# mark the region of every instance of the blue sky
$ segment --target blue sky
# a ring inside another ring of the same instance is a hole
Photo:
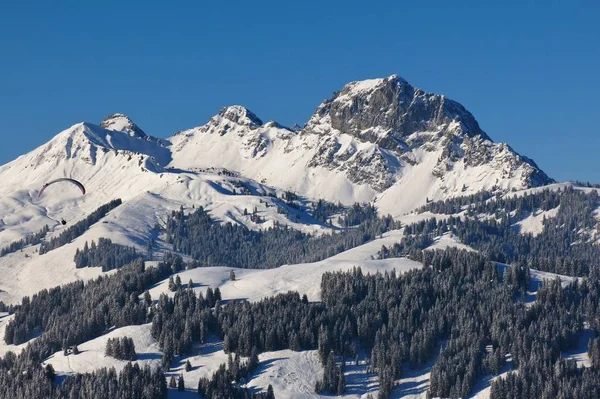
[[[45,142],[60,131],[80,121],[99,123],[108,113],[119,112],[127,114],[148,133],[164,138],[179,130],[203,124],[223,106],[241,103],[264,120],[276,120],[283,124],[304,123],[322,100],[349,81],[399,74],[415,86],[456,99],[474,114],[484,130],[496,141],[506,142],[519,152],[531,157],[549,174],[558,180],[577,179],[600,182],[600,23],[600,3],[596,1],[511,1],[499,2],[463,1],[459,2],[339,1],[178,1],[174,3],[145,1],[67,1],[59,2],[11,2],[3,5],[0,17],[0,163],[5,163]]]

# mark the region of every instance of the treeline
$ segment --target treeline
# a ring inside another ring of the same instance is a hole
[[[228,368],[225,364],[221,364],[216,372],[209,378],[203,377],[199,380],[198,387],[198,393],[207,399],[229,398],[232,399],[274,399],[275,397],[272,386],[269,384],[266,392],[250,392],[247,388],[243,388],[238,385],[246,380],[255,369],[258,364],[258,358],[256,354],[251,357],[248,362],[241,362],[237,353],[234,361],[229,353],[228,362]]]
[[[237,387],[231,383],[231,376],[223,363],[210,379],[204,377],[199,380],[198,389],[199,394],[206,399],[219,399],[223,398],[232,399],[275,399],[272,386],[268,386],[267,392],[251,393],[248,388]]]
[[[137,357],[134,343],[132,338],[128,337],[123,337],[119,338],[108,338],[105,349],[105,355],[121,360],[135,361]]]
[[[158,342],[163,353],[162,362],[163,366],[168,367],[176,355],[190,354],[193,342],[205,343],[209,331],[218,332],[215,315],[211,309],[216,306],[216,310],[220,309],[214,296],[206,299],[201,294],[197,297],[192,289],[181,289],[176,292],[173,298],[169,298],[165,293],[160,296],[152,311],[152,325],[151,334]]]
[[[537,301],[525,317],[515,327],[511,350],[517,357],[518,373],[511,373],[504,378],[498,379],[492,384],[491,395],[493,399],[513,398],[517,399],[534,397],[547,398],[575,397],[582,398],[593,398],[600,397],[600,387],[598,383],[600,376],[600,369],[598,361],[598,338],[591,339],[588,344],[588,352],[591,362],[591,367],[578,368],[574,360],[565,360],[561,355],[562,350],[575,345],[585,319],[597,337],[600,330],[600,271],[593,269],[589,278],[574,282],[563,288],[559,279],[547,281],[538,292]]]
[[[331,351],[324,366],[323,379],[316,382],[315,391],[316,393],[320,393],[324,391],[329,394],[339,396],[344,394],[346,388],[345,383],[344,366],[345,362],[341,362],[341,366],[336,365],[335,358],[333,351]]]
[[[11,253],[18,251],[27,246],[31,245],[35,245],[39,244],[49,231],[48,225],[45,225],[39,232],[29,235],[23,239],[13,242],[0,250],[0,256],[4,256]]]
[[[40,254],[44,254],[68,243],[80,236],[89,229],[89,227],[97,222],[106,215],[113,209],[122,204],[121,199],[117,199],[99,207],[83,220],[76,223],[62,232],[59,236],[51,238],[49,241],[42,241],[40,248]]]
[[[537,209],[540,209],[545,211],[550,210],[558,206],[560,202],[560,190],[555,190],[545,189],[535,193],[525,193],[521,195],[514,194],[511,196],[498,193],[494,194],[490,191],[482,191],[471,195],[452,198],[441,201],[431,202],[419,208],[418,212],[422,213],[427,211],[440,214],[452,215],[460,213],[464,211],[471,215],[480,214],[495,214],[496,212],[507,213],[518,211],[515,216],[519,216],[520,212],[531,212]]]
[[[513,301],[514,297],[523,294],[529,281],[526,270],[509,268],[505,276],[501,276],[496,265],[475,253],[451,249],[437,252],[426,262],[432,266],[397,276],[396,272],[364,276],[359,267],[348,273],[324,273],[321,285],[323,303],[311,303],[297,293],[282,294],[256,302],[232,301],[223,306],[220,302],[210,303],[203,296],[185,288],[179,289],[172,299],[162,294],[153,310],[152,334],[159,342],[167,365],[174,356],[190,354],[193,342],[204,342],[209,334],[216,334],[222,338],[224,351],[246,356],[266,351],[317,349],[326,370],[322,381],[315,388],[332,393],[343,392],[343,373],[339,366],[332,364],[332,356],[355,357],[361,347],[370,351],[370,370],[378,374],[383,398],[389,397],[395,381],[403,375],[404,364],[420,367],[440,351],[440,342],[448,340],[432,373],[431,391],[435,396],[464,395],[470,393],[479,375],[500,370],[504,362],[504,354],[508,353],[511,334],[504,326],[512,324],[512,318],[526,311],[522,303]],[[484,353],[487,344],[494,348],[492,355]]]
[[[600,189],[600,183],[594,183],[576,180],[572,182],[577,186]]]
[[[534,269],[574,276],[586,276],[592,268],[600,268],[600,247],[594,243],[592,232],[600,227],[593,213],[600,204],[596,191],[587,193],[569,188],[559,191],[546,191],[522,197],[509,198],[476,205],[474,216],[454,217],[437,221],[434,218],[405,227],[405,236],[401,243],[389,248],[382,248],[379,257],[393,257],[402,254],[416,253],[430,245],[435,237],[450,232],[457,236],[461,242],[486,254],[492,260],[504,263],[524,263]],[[514,213],[520,214],[538,209],[553,209],[560,206],[555,217],[543,219],[543,231],[536,235],[520,233],[513,223],[520,220]],[[493,213],[494,217],[483,219],[476,216],[481,212]]]
[[[341,226],[348,227],[356,226],[366,222],[377,218],[377,210],[375,206],[367,203],[364,204],[356,203],[345,211],[343,216],[340,216],[338,222]]]
[[[164,279],[172,273],[180,270],[177,265],[182,264],[181,258],[162,261],[155,267],[146,269],[142,261],[138,260],[124,267],[112,276],[101,276],[86,283],[80,281],[47,290],[43,290],[31,297],[24,297],[20,306],[17,307],[14,317],[6,326],[4,337],[7,344],[23,344],[36,332],[44,333],[31,344],[30,354],[37,360],[43,359],[66,347],[82,343],[99,336],[106,332],[108,328],[142,324],[149,321],[148,308],[150,299],[147,295],[145,300],[138,299],[146,288]]]
[[[480,255],[454,249],[435,251],[429,267],[397,276],[393,273],[364,277],[359,270],[349,273],[325,273],[322,282],[322,298],[329,311],[348,316],[342,342],[350,348],[356,338],[363,348],[371,348],[369,368],[379,376],[380,396],[384,398],[389,397],[397,379],[402,378],[404,363],[419,368],[440,351],[440,343],[448,339],[448,343],[441,351],[440,358],[445,358],[446,362],[438,362],[432,371],[430,392],[432,396],[448,397],[457,393],[461,396],[468,395],[479,375],[487,372],[481,354],[485,344],[495,344],[491,333],[494,318],[502,314],[491,310],[512,302],[512,297],[523,283],[505,284],[495,266]],[[332,342],[339,342],[338,334],[333,333],[328,339]],[[474,352],[476,356],[471,357],[469,352]]]
[[[346,208],[340,203],[336,204],[325,200],[319,199],[311,211],[312,216],[316,219],[323,223],[331,224],[331,219],[333,215],[338,214],[342,214]]]
[[[51,398],[60,399],[82,398],[91,399],[119,398],[128,399],[167,399],[167,386],[162,370],[157,368],[153,370],[147,365],[141,367],[137,364],[128,363],[120,373],[116,372],[114,368],[102,368],[90,373],[69,376],[59,383],[56,378],[53,367],[49,363],[45,368],[36,362],[31,361],[26,355],[15,356],[13,352],[8,352],[0,361],[0,398],[27,399]]]
[[[120,268],[136,259],[142,257],[136,251],[134,247],[131,247],[113,243],[110,239],[100,237],[97,245],[93,239],[90,246],[86,240],[82,250],[77,249],[74,258],[76,268],[91,267],[101,267],[104,272],[111,270]]]
[[[369,241],[387,231],[400,227],[399,223],[394,221],[391,216],[383,218],[370,217],[364,220],[365,215],[374,215],[371,211],[354,212],[352,220],[362,220],[361,224],[357,227],[340,232],[315,237],[287,227],[277,227],[259,231],[248,230],[245,226],[229,223],[223,224],[215,223],[204,209],[200,207],[190,215],[185,215],[183,209],[173,212],[167,222],[167,242],[173,245],[174,250],[192,256],[197,266],[208,266],[223,265],[242,268],[272,268],[287,264],[319,261]]]

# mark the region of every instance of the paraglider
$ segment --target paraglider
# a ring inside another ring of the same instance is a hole
[[[66,178],[59,178],[48,182],[43,185],[38,194],[38,198],[40,198],[47,187],[53,184],[60,182],[67,182],[72,184],[76,186],[81,190],[83,196],[84,195],[86,194],[86,190],[82,183],[74,179],[64,177]],[[66,220],[61,218],[60,222],[63,226],[67,224]]]
[[[74,179],[68,178],[59,178],[46,183],[45,183],[41,189],[38,194],[38,198],[40,198],[45,189],[49,186],[55,183],[60,182],[69,182],[75,185],[81,190],[83,195],[85,195],[86,191],[86,190],[82,183]]]

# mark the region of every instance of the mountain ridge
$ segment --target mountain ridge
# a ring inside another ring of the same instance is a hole
[[[224,168],[256,181],[313,198],[348,204],[356,202],[372,202],[384,213],[403,214],[429,201],[474,193],[485,189],[505,192],[544,185],[553,182],[532,160],[517,153],[506,144],[493,142],[479,126],[476,120],[462,105],[445,97],[415,88],[397,74],[390,77],[350,82],[320,104],[304,127],[287,128],[274,121],[264,122],[250,110],[240,105],[225,106],[205,124],[178,132],[166,140],[150,136],[123,113],[111,114],[98,125],[87,122],[78,123],[56,135],[44,145],[0,167],[0,177],[7,183],[3,190],[6,194],[19,187],[37,186],[50,177],[70,176],[74,178],[95,179],[104,189],[133,194],[142,181],[157,181],[148,175],[141,179],[139,173],[155,175],[216,168]]]

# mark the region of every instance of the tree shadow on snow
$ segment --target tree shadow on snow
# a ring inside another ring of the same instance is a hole
[[[208,342],[199,346],[199,355],[206,355],[221,351],[223,350],[223,341],[215,341],[211,342]]]
[[[410,395],[418,395],[424,393],[428,388],[428,380],[421,381],[408,381],[400,384],[393,390],[397,390],[398,397],[402,397]],[[395,397],[394,393],[392,396]]]
[[[157,353],[138,353],[137,356],[136,360],[138,361],[151,360],[159,360],[161,359],[161,355]]]
[[[196,399],[200,398],[200,397],[197,391],[192,390],[188,390],[181,392],[176,389],[171,389],[171,387],[168,391],[167,398],[170,399]]]

